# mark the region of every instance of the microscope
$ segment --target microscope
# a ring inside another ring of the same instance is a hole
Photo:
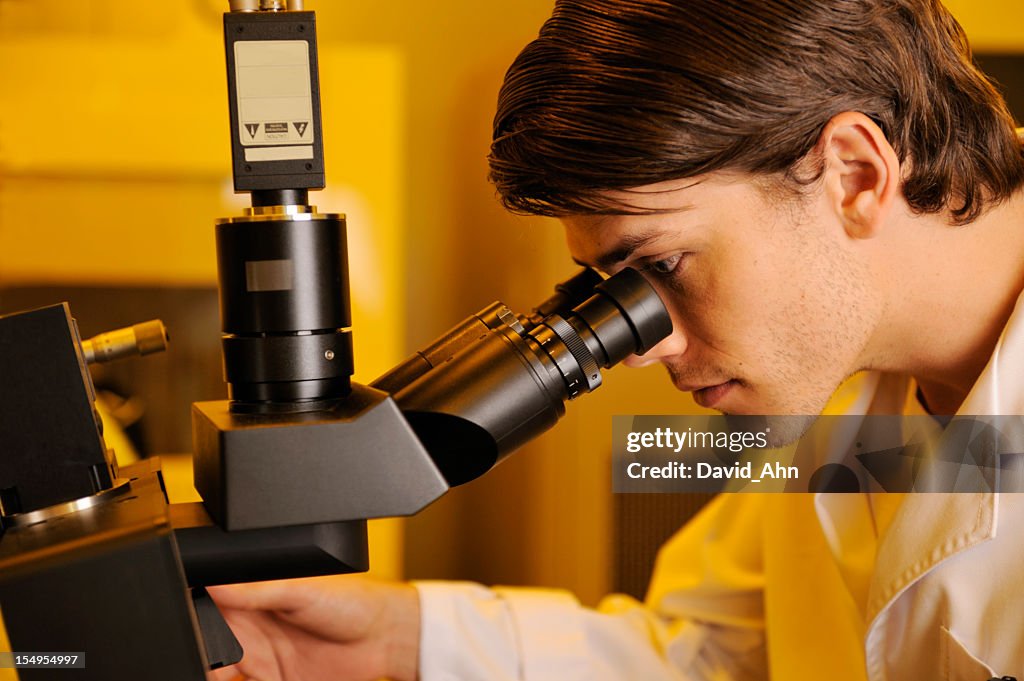
[[[243,652],[204,588],[209,585],[364,571],[368,568],[366,519],[412,515],[454,487],[483,475],[518,447],[556,424],[569,401],[600,386],[602,369],[646,351],[671,332],[669,316],[654,291],[638,273],[628,269],[608,279],[586,269],[556,287],[555,293],[528,314],[517,314],[498,301],[469,317],[369,385],[354,384],[345,216],[311,206],[308,192],[325,187],[315,14],[285,0],[233,1],[224,18],[234,188],[252,198],[243,215],[217,220],[216,234],[224,373],[230,399],[192,405],[194,481],[203,503],[169,504],[158,458],[121,467],[105,444],[87,364],[162,349],[167,333],[154,322],[82,342],[66,303],[0,317],[0,607],[13,651],[36,655],[17,669],[22,680],[63,678],[50,661],[73,653],[74,678],[203,681],[206,670],[238,662]]]

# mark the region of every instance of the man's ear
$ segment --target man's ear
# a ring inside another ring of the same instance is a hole
[[[849,235],[856,238],[872,238],[879,232],[898,195],[900,183],[900,163],[894,150],[879,127],[869,118],[860,112],[843,112],[833,117],[823,130],[817,145],[824,159],[824,186],[827,197]]]

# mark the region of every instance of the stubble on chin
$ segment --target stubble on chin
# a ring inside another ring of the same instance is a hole
[[[720,410],[730,426],[730,430],[745,432],[767,432],[767,448],[772,449],[784,447],[795,443],[813,426],[824,407],[816,409],[803,405],[806,411],[801,411],[798,404],[784,410],[786,414],[779,414],[737,413]],[[697,376],[694,371],[681,368],[666,363],[665,367],[674,385],[714,382],[718,377]],[[739,379],[723,379],[737,381],[741,387],[750,388],[745,382]],[[780,411],[777,406],[770,411]]]

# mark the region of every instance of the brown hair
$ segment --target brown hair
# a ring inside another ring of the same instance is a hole
[[[607,198],[606,193],[723,169],[783,177],[789,187],[812,181],[794,170],[814,147],[827,121],[842,111],[860,111],[880,125],[906,169],[902,190],[912,209],[923,214],[949,210],[952,223],[969,223],[990,205],[1009,197],[1024,181],[1024,160],[1003,98],[974,65],[963,29],[937,0],[558,0],[551,18],[510,67],[500,92],[490,158],[491,176],[505,205],[514,211],[550,215],[637,212],[628,203]]]

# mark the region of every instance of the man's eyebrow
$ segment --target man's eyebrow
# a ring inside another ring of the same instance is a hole
[[[584,267],[594,267],[600,270],[607,271],[619,263],[628,259],[635,251],[652,242],[664,236],[665,232],[658,230],[652,230],[647,232],[625,235],[613,249],[597,257],[593,264],[583,262],[574,257],[574,262]]]

